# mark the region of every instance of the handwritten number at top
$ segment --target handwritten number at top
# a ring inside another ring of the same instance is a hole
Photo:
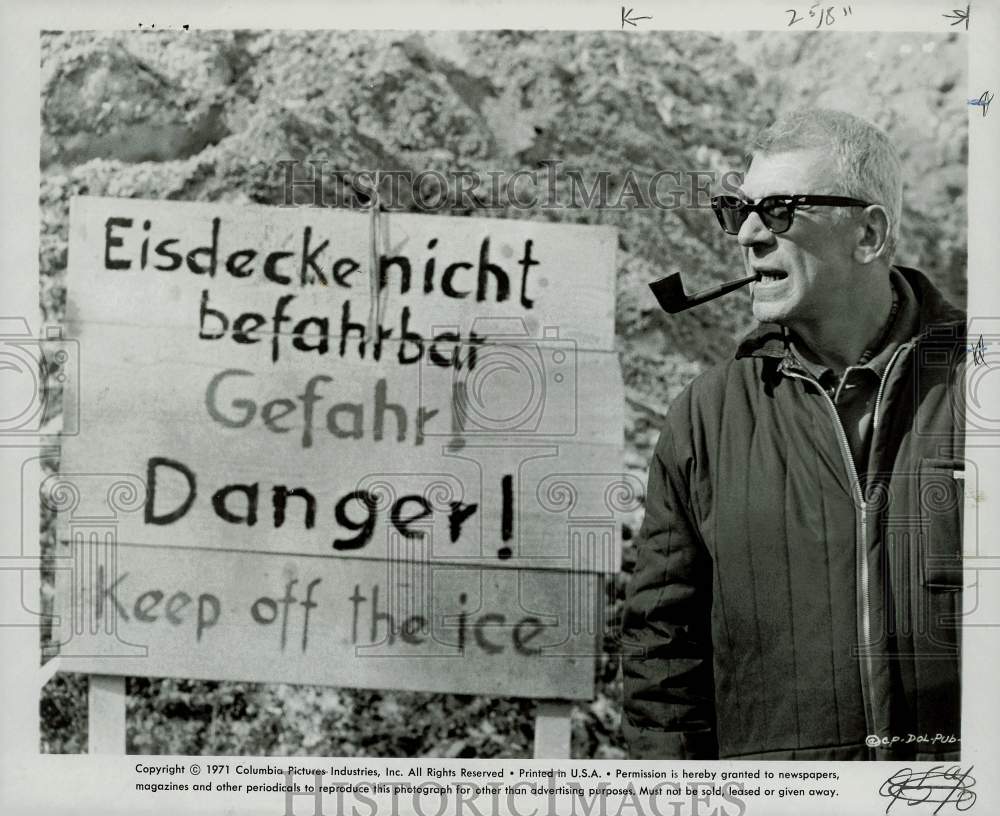
[[[817,18],[816,28],[822,27],[823,25],[830,26],[835,22],[836,16],[834,11],[836,7],[831,5],[821,9],[819,3],[815,3],[809,8],[808,17],[813,18]],[[800,17],[795,9],[785,9],[791,16],[787,27],[790,27],[806,19],[805,15]],[[840,16],[845,17],[853,14],[852,10],[850,6],[842,6]]]

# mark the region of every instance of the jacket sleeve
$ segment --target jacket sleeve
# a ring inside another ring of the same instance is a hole
[[[711,559],[693,523],[686,475],[691,461],[679,461],[672,427],[691,427],[687,419],[677,422],[677,415],[670,417],[659,439],[649,470],[644,519],[636,541],[636,565],[627,589],[623,623],[624,730],[631,758],[710,759],[717,758],[710,617],[712,584]]]

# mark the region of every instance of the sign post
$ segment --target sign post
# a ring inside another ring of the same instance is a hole
[[[122,755],[126,754],[126,678],[122,676],[90,674],[88,680],[88,753]]]

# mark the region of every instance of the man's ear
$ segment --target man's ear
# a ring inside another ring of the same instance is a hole
[[[868,264],[880,257],[886,247],[889,230],[889,220],[888,215],[884,207],[878,204],[869,206],[863,210],[860,221],[861,234],[854,250],[854,259],[861,264]]]

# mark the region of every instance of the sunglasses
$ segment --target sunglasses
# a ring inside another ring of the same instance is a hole
[[[751,213],[757,213],[764,225],[774,234],[784,233],[792,225],[795,208],[801,206],[867,207],[871,203],[850,197],[819,195],[772,195],[755,201],[732,196],[716,196],[711,199],[711,206],[723,230],[728,234],[736,235]]]

